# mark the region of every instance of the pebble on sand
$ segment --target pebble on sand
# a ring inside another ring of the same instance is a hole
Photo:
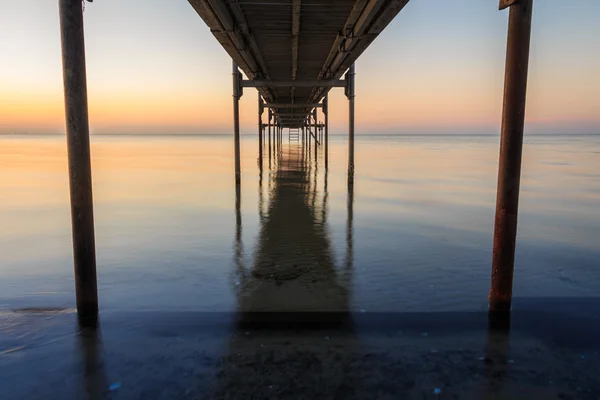
[[[117,383],[114,383],[109,386],[109,390],[112,391],[118,390],[121,386],[121,383],[119,382],[115,382]]]

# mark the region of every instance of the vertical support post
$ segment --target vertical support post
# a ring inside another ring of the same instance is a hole
[[[318,131],[317,114],[317,110],[316,107],[313,111],[314,127],[315,145],[316,147],[318,144]]]
[[[489,306],[490,316],[500,317],[509,315],[511,308],[515,248],[516,240],[521,167],[525,108],[533,0],[521,0],[510,7],[508,31],[504,94],[498,180],[494,235],[491,287],[489,298]]]
[[[328,107],[328,94],[327,92],[323,101],[324,124],[324,133],[325,151],[324,149],[325,155],[325,168],[328,168],[328,126],[329,122]]]
[[[317,110],[315,107],[312,114],[313,114],[314,124],[314,129],[315,149],[315,166],[317,161],[318,143],[318,135],[317,128],[318,130],[317,119]]]
[[[69,173],[71,213],[76,300],[79,322],[82,326],[90,327],[97,326],[98,306],[93,205],[90,147],[87,96],[87,87],[82,0],[60,0],[59,5],[65,109]]]
[[[348,174],[348,181],[353,180],[355,167],[354,162],[354,121],[355,117],[354,113],[355,83],[355,66],[356,65],[352,64],[349,69],[346,75],[347,87],[346,86],[347,92],[346,94],[349,101],[349,148],[348,155],[349,153]]]
[[[269,107],[268,114],[268,138],[269,158],[269,165],[270,167],[271,155],[271,132],[272,118],[273,114],[271,109]]]
[[[241,181],[240,152],[240,141],[239,118],[239,100],[241,96],[240,73],[237,65],[234,60],[232,63],[233,87],[233,102],[234,136],[234,147],[235,169],[235,181],[238,185]]]
[[[262,98],[260,94],[260,92],[258,92],[258,124],[259,146],[259,160],[258,158],[260,170],[261,169],[262,171],[263,139],[263,131],[262,114],[264,110],[264,103]]]

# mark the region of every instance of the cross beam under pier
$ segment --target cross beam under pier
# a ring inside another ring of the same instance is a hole
[[[268,103],[264,105],[269,108],[321,108],[323,104],[319,103],[283,103],[279,104],[275,103]]]
[[[346,87],[346,80],[281,80],[277,81],[269,80],[242,80],[241,83],[242,87],[252,87],[256,88],[261,87],[273,88],[292,87],[309,87],[307,88],[324,87],[328,88],[337,87]]]

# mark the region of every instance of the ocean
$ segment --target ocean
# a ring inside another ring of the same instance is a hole
[[[240,198],[240,223],[236,225],[236,197],[233,168],[233,139],[228,136],[92,136],[92,162],[100,309],[235,311],[243,284],[252,286],[253,271],[273,262],[290,263],[297,252],[303,253],[298,262],[327,265],[333,275],[344,272],[345,304],[307,304],[309,310],[331,307],[376,311],[427,311],[486,310],[489,285],[499,142],[498,135],[430,135],[356,136],[356,180],[350,192],[346,183],[347,138],[331,136],[328,169],[324,164],[323,149],[306,151],[285,139],[280,152],[269,157],[266,141],[261,175],[256,136],[242,136],[242,178]],[[600,284],[600,178],[600,135],[530,135],[525,138],[514,285],[514,297],[586,297],[596,295]],[[66,146],[63,136],[5,136],[0,143],[0,310],[27,307],[74,307],[74,293]]]
[[[287,139],[287,131],[281,147],[270,152],[266,141],[261,163],[256,135],[242,136],[241,185],[236,191],[232,136],[94,135],[91,140],[100,326],[96,331],[79,330],[76,322],[66,147],[64,136],[0,136],[0,380],[4,399],[67,399],[100,398],[173,399],[289,398],[524,399],[597,399],[600,394],[599,368],[600,306],[600,135],[525,135],[511,331],[490,329],[487,324],[487,299],[490,281],[499,135],[357,135],[354,184],[347,182],[347,137],[331,136],[327,167],[323,147],[309,149]]]

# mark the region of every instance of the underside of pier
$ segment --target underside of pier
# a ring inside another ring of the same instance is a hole
[[[331,87],[327,82],[339,80],[352,64],[394,18],[409,1],[406,0],[188,0],[208,26],[214,36],[251,81],[261,81],[261,87],[256,87],[268,104],[306,104],[307,107],[274,108],[274,117],[282,127],[300,127],[310,112],[313,104],[322,100]]]

